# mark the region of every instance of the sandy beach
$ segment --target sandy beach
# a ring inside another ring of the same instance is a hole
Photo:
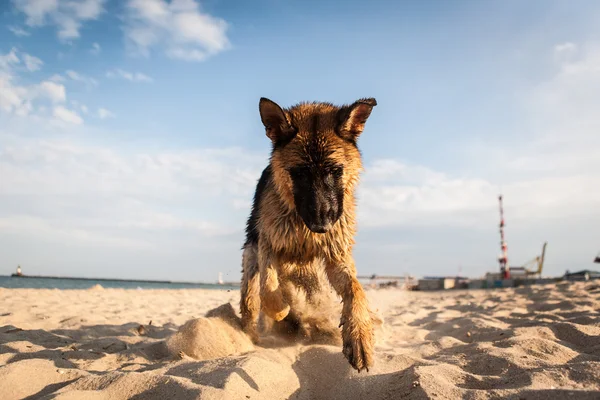
[[[377,327],[376,365],[367,373],[352,370],[335,341],[315,343],[300,342],[284,337],[273,336],[254,346],[236,326],[239,292],[220,290],[138,290],[93,288],[82,290],[0,289],[0,391],[3,399],[360,399],[434,398],[600,399],[600,285],[592,281],[509,289],[433,292],[410,292],[393,289],[367,290],[371,306],[384,322]],[[332,321],[339,321],[335,304],[329,312]]]

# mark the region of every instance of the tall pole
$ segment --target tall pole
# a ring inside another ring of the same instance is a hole
[[[504,221],[503,210],[502,195],[499,195],[500,224],[499,227],[500,227],[501,247],[502,254],[499,258],[500,269],[503,279],[510,279],[510,271],[508,263],[507,250],[507,246],[504,235],[504,228],[505,224]]]

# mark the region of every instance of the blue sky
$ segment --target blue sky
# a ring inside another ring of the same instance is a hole
[[[359,228],[355,253],[359,274],[467,274],[475,277],[496,269],[499,250],[497,193],[504,192],[510,260],[517,265],[534,257],[548,239],[547,274],[592,267],[591,261],[600,248],[600,115],[600,6],[597,2],[503,1],[306,2],[270,0],[249,2],[136,0],[13,0],[0,4],[0,274],[9,274],[20,263],[27,273],[214,281],[221,270],[226,279],[238,280],[244,227],[256,181],[268,157],[269,145],[258,116],[258,99],[264,95],[284,106],[308,99],[347,103],[364,96],[379,100],[360,142],[366,168],[358,194]]]

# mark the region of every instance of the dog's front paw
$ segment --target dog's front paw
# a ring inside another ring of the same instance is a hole
[[[373,363],[373,358],[374,338],[372,324],[371,320],[363,321],[359,321],[353,318],[343,320],[343,326],[342,332],[343,344],[343,353],[349,363],[360,373],[363,368],[368,372]]]
[[[290,307],[289,305],[284,303],[282,309],[278,310],[269,309],[269,316],[278,322],[283,320],[288,315],[290,311]]]
[[[281,321],[289,314],[290,310],[290,306],[284,301],[282,296],[280,290],[275,291],[263,293],[261,296],[261,307],[263,312],[275,321]]]

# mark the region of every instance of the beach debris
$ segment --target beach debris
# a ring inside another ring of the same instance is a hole
[[[466,334],[466,336],[470,338],[472,335],[470,331],[467,331]]]
[[[153,320],[150,320],[148,324],[150,327],[152,324]]]
[[[147,332],[146,328],[143,325],[139,325],[137,329],[138,334],[143,336],[143,334],[144,336]]]
[[[420,382],[417,380],[412,382],[412,387],[415,388],[419,387],[420,386]]]

